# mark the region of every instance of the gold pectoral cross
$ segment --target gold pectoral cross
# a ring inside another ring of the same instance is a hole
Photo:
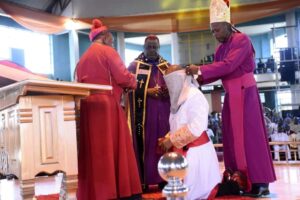
[[[144,83],[143,79],[142,78],[139,82],[139,87],[142,88],[142,86]]]
[[[138,101],[138,106],[140,109],[141,105],[141,104],[143,100],[140,98],[138,98],[137,103]]]

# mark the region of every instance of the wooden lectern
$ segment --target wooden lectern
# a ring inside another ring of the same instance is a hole
[[[77,148],[76,125],[75,99],[89,96],[93,91],[112,90],[111,86],[102,85],[40,80],[25,80],[0,88],[0,172],[4,175],[10,174],[15,175],[18,179],[22,199],[32,199],[34,196],[35,176],[41,172],[52,173],[58,170],[63,171],[65,175],[66,189],[68,193],[75,193],[77,186]]]

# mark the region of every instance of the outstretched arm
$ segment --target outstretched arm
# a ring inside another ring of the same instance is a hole
[[[111,50],[109,53],[109,57],[107,60],[108,63],[111,67],[111,74],[117,84],[124,88],[126,88],[135,89],[137,84],[135,76],[127,70],[124,64],[119,55],[115,50],[111,48]]]

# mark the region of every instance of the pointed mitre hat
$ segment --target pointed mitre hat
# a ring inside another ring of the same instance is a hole
[[[210,7],[210,23],[221,22],[226,22],[231,23],[230,16],[230,9],[229,0],[211,0]]]

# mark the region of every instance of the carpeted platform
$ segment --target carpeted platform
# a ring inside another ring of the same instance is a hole
[[[145,200],[166,200],[166,198],[162,196],[162,193],[159,188],[155,185],[151,186],[149,186],[149,189],[145,192],[144,193],[142,196],[142,199]]]

